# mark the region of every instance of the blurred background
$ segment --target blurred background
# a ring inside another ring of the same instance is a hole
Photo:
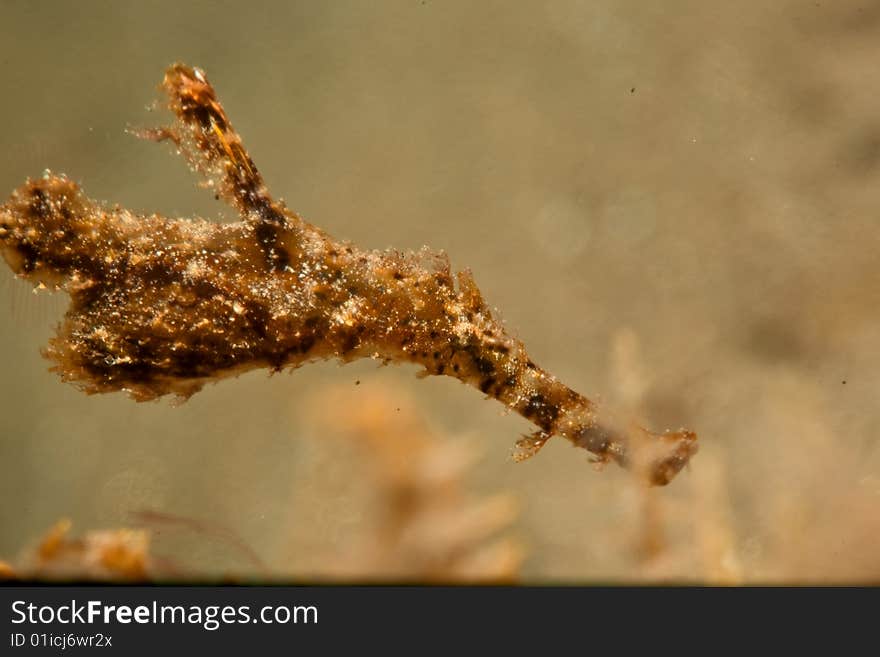
[[[184,404],[133,402],[122,395],[88,397],[51,374],[39,353],[65,308],[64,295],[32,294],[31,287],[0,270],[0,557],[13,561],[60,517],[72,519],[74,531],[146,525],[152,550],[183,573],[201,576],[385,579],[512,579],[528,583],[880,581],[880,259],[880,2],[873,0],[738,2],[606,0],[537,2],[388,0],[380,2],[3,3],[0,9],[0,190],[4,195],[47,168],[80,182],[89,196],[147,213],[235,219],[169,150],[125,135],[125,127],[163,124],[168,116],[148,110],[167,64],[179,60],[204,68],[275,196],[328,232],[365,248],[443,249],[457,268],[471,267],[484,296],[538,362],[580,392],[659,430],[684,426],[699,432],[701,451],[669,487],[649,490],[619,467],[595,472],[585,452],[553,440],[536,458],[516,466],[508,457],[514,441],[532,426],[451,378],[415,379],[415,367],[320,363],[271,377],[262,370],[209,387]],[[390,511],[403,490],[415,500],[399,518]]]

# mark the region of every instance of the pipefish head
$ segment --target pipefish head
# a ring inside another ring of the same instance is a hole
[[[601,424],[595,424],[582,429],[575,435],[574,444],[588,450],[597,456],[600,462],[615,461],[620,465],[636,472],[643,476],[646,482],[654,486],[664,486],[672,481],[698,451],[697,435],[689,430],[669,431],[662,434],[655,434],[641,427],[633,425],[624,431]]]
[[[645,472],[649,482],[653,485],[663,486],[669,483],[688,463],[698,450],[697,436],[694,432],[682,429],[678,431],[670,431],[657,435],[646,431],[652,442],[648,450],[650,458],[645,465]]]

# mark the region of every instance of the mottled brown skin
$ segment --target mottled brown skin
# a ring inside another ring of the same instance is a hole
[[[219,196],[239,210],[240,222],[220,225],[202,220],[173,220],[158,216],[138,216],[122,208],[108,208],[88,199],[73,181],[50,174],[21,186],[0,209],[0,250],[15,273],[28,280],[62,288],[70,294],[71,306],[46,352],[65,381],[73,381],[88,393],[125,391],[139,401],[173,393],[185,399],[210,381],[262,366],[277,370],[327,358],[349,361],[365,357],[419,364],[427,374],[452,376],[511,407],[538,427],[537,433],[518,442],[518,460],[534,454],[552,435],[561,435],[593,453],[599,461],[629,465],[634,451],[648,456],[644,473],[653,484],[667,484],[696,451],[696,436],[687,430],[656,435],[639,428],[617,430],[598,422],[595,405],[534,364],[519,341],[509,335],[484,302],[470,272],[451,273],[448,259],[443,254],[363,251],[333,239],[272,199],[202,71],[177,64],[168,69],[163,85],[176,120],[173,126],[141,133],[147,139],[172,141]]]

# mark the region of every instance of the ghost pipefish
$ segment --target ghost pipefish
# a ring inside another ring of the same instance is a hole
[[[534,424],[537,431],[517,442],[514,457],[520,461],[536,453],[552,436],[561,436],[592,453],[595,461],[631,466],[639,460],[650,483],[663,485],[671,481],[697,451],[696,435],[686,429],[655,434],[639,427],[618,427],[600,418],[596,404],[568,387],[531,361],[522,342],[511,336],[485,303],[469,270],[453,273],[445,253],[369,251],[335,240],[273,198],[202,70],[176,63],[167,70],[162,86],[175,121],[167,127],[137,132],[144,139],[172,142],[216,195],[239,212],[239,222],[219,224],[200,219],[170,219],[158,215],[142,216],[120,207],[109,207],[87,198],[76,182],[49,173],[18,188],[0,209],[0,250],[15,274],[30,281],[66,290],[71,303],[45,353],[63,380],[74,383],[87,393],[123,391],[141,402],[172,393],[185,400],[207,383],[255,368],[296,368],[308,362],[334,358],[344,362],[366,357],[421,366],[421,374],[451,376],[496,399]]]

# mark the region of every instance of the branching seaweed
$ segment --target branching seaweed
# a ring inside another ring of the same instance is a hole
[[[97,580],[121,582],[134,582],[147,580],[157,574],[156,565],[151,557],[149,549],[149,535],[145,530],[121,529],[90,531],[79,537],[71,537],[70,532],[72,524],[68,519],[61,519],[49,530],[34,548],[24,552],[15,567],[0,561],[0,581],[14,579],[65,580]]]
[[[597,461],[628,465],[634,440],[649,452],[651,483],[665,485],[685,466],[697,448],[695,433],[684,430],[656,434],[599,420],[596,405],[560,382],[529,359],[522,343],[508,334],[486,305],[469,270],[453,273],[445,254],[365,251],[335,240],[273,199],[202,71],[179,64],[169,67],[162,85],[176,119],[170,127],[140,132],[140,136],[157,141],[170,140],[222,199],[238,210],[241,221],[219,225],[201,219],[175,220],[155,215],[141,217],[121,207],[108,208],[85,197],[78,185],[62,176],[46,175],[23,185],[0,210],[0,250],[15,273],[30,281],[65,289],[72,302],[46,353],[63,380],[76,383],[87,393],[125,391],[137,400],[149,400],[171,393],[186,399],[208,382],[255,368],[294,368],[311,361],[333,358],[346,362],[365,357],[420,365],[425,375],[450,375],[503,403],[536,425],[539,430],[517,443],[516,460],[528,458],[556,434],[593,453]]]
[[[469,442],[438,434],[428,427],[418,406],[402,390],[371,386],[355,394],[349,385],[320,388],[304,405],[319,431],[310,433],[321,437],[321,445],[332,455],[340,451],[327,441],[349,442],[357,468],[367,471],[363,489],[347,477],[346,488],[355,487],[355,496],[370,491],[371,504],[366,524],[332,545],[312,568],[324,576],[339,580],[383,580],[388,581],[513,583],[518,580],[526,549],[510,529],[518,515],[516,498],[504,492],[482,497],[469,491],[468,474],[480,456]],[[294,527],[303,516],[294,508]],[[307,485],[299,477],[293,486]],[[344,413],[333,412],[340,408],[350,409]],[[365,403],[354,404],[355,396]],[[393,414],[385,410],[398,407]]]

